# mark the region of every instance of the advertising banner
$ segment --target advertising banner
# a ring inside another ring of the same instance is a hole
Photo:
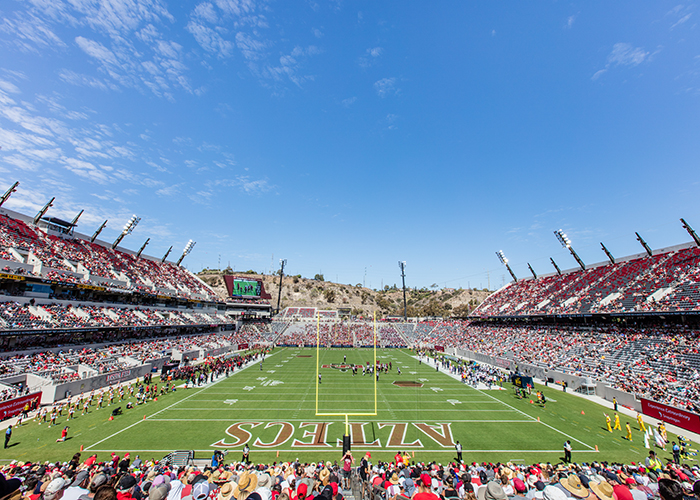
[[[29,403],[31,410],[39,404],[40,404],[41,396],[41,392],[31,394],[6,401],[0,403],[0,420],[4,420],[18,415],[27,403]]]
[[[700,433],[700,416],[694,413],[672,407],[667,405],[642,398],[641,401],[643,414],[662,420],[666,423],[671,424],[696,433]]]

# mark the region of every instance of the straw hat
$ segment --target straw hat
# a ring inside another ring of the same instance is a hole
[[[588,497],[589,493],[588,489],[583,486],[579,477],[575,474],[570,474],[566,479],[561,480],[561,485],[568,491],[577,497],[582,498]]]
[[[217,500],[230,500],[234,493],[235,488],[233,483],[227,482],[222,485],[217,496]]]
[[[320,471],[319,476],[319,480],[324,486],[328,485],[330,475],[330,471],[325,468]]]
[[[600,500],[613,500],[613,488],[607,481],[603,481],[598,483],[591,482],[590,486],[594,493],[598,496]]]
[[[258,480],[257,475],[248,471],[244,471],[239,477],[238,483],[234,489],[234,497],[239,500],[245,500],[248,494],[252,493],[257,487]]]
[[[399,483],[399,478],[397,473],[395,472],[394,472],[389,480],[390,482],[391,483],[395,485]]]

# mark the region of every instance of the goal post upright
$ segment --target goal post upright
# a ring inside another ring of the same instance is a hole
[[[326,416],[345,417],[344,449],[347,441],[348,449],[350,445],[350,432],[349,417],[354,416],[377,416],[378,412],[377,385],[377,338],[376,315],[376,311],[374,312],[373,321],[373,371],[374,379],[373,383],[374,391],[374,410],[372,413],[366,412],[319,412],[319,392],[320,382],[319,378],[320,374],[320,314],[317,308],[317,331],[316,354],[316,372],[315,411],[315,416]]]

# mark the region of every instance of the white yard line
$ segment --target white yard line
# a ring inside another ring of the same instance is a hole
[[[240,421],[281,422],[281,421],[290,422],[298,421],[301,422],[322,422],[330,424],[336,423],[343,424],[345,422],[340,419],[329,422],[316,417],[303,419],[297,418],[276,418],[278,419],[263,418],[237,419]],[[468,422],[491,423],[523,423],[528,424],[539,423],[534,420],[495,420],[489,419],[487,420],[450,420],[450,423],[463,423]],[[373,418],[372,419],[364,418],[353,419],[349,422],[387,422],[426,423],[425,419],[414,420]],[[216,421],[231,422],[233,419],[194,419],[190,418],[182,419],[172,419],[149,419],[148,420],[161,422],[168,421],[182,422],[185,421]]]

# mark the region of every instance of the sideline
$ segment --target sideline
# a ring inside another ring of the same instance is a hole
[[[142,420],[140,420],[124,428],[101,440],[86,447],[84,451],[90,451],[96,446],[110,439],[135,426],[154,417],[160,413],[169,409],[208,389],[222,381],[231,378],[223,376],[216,380],[206,385],[199,390],[180,400],[154,413]],[[234,372],[233,376],[245,369],[253,365],[257,365],[259,362],[255,359]],[[266,358],[266,359],[277,354],[275,353]]]
[[[571,390],[566,393],[588,400],[601,406],[603,410],[614,412],[612,402],[596,395],[587,395]],[[696,433],[676,426],[665,421],[666,429],[676,435],[686,437],[695,443],[700,442],[700,433]],[[620,404],[618,406],[618,413],[626,415],[633,418],[636,423],[636,411]],[[648,415],[642,414],[645,424],[649,423],[657,428],[661,420],[655,418]],[[477,361],[454,354],[452,356],[465,361],[474,361],[478,363],[502,369],[494,365]],[[544,380],[533,377],[534,381],[543,386],[545,385]],[[553,401],[550,397],[547,401]],[[553,386],[547,386],[549,389]]]
[[[475,390],[484,395],[500,403],[514,411],[521,414],[526,417],[553,430],[554,431],[588,448],[587,452],[596,452],[594,447],[574,437],[569,435],[562,431],[540,420],[536,420],[537,417],[534,417],[500,400],[480,389],[470,386]],[[456,375],[440,367],[439,368],[439,372],[461,381],[458,375]],[[418,360],[420,358],[411,355],[402,350],[404,354],[414,359]],[[428,358],[433,360],[437,366],[437,360],[434,358]],[[586,451],[585,449],[580,451]]]

